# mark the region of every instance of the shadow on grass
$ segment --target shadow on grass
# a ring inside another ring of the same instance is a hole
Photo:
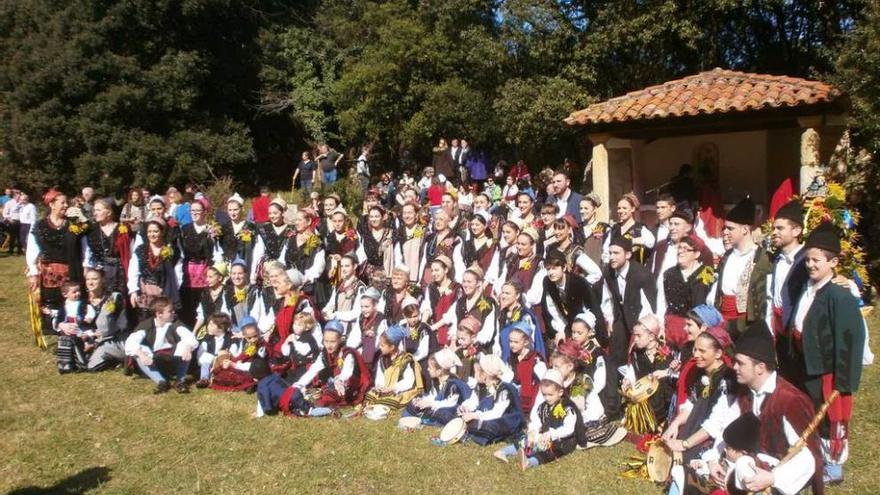
[[[104,467],[93,467],[61,480],[54,485],[46,488],[34,487],[33,486],[21,488],[8,492],[8,495],[32,495],[81,494],[93,489],[110,480],[110,468]]]

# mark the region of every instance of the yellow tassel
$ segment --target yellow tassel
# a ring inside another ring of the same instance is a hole
[[[42,334],[42,318],[38,303],[37,302],[35,292],[28,290],[29,299],[29,305],[31,325],[34,338],[35,345],[42,349],[46,349],[47,347],[45,340]]]
[[[631,403],[626,405],[625,414],[625,421],[624,425],[626,429],[636,434],[651,433],[656,431],[657,427],[657,423],[652,410],[647,400],[636,403]]]

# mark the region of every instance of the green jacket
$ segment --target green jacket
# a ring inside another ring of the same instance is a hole
[[[728,323],[728,331],[735,336],[741,334],[752,323],[765,317],[769,303],[767,292],[768,276],[772,274],[773,268],[771,255],[759,245],[755,252],[755,264],[749,279],[746,318]],[[720,311],[721,307],[722,294],[721,287],[725,264],[732,250],[728,250],[719,261],[717,272],[715,307]]]
[[[857,392],[861,376],[866,329],[857,300],[850,291],[832,282],[828,282],[818,292],[804,319],[802,337],[805,364],[807,376],[819,376],[830,373],[834,375],[834,389],[846,394]]]

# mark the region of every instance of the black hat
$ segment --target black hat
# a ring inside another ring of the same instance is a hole
[[[690,209],[685,206],[678,206],[672,214],[670,218],[679,218],[690,224],[694,224],[694,218],[693,214]]]
[[[754,223],[756,212],[756,205],[748,196],[742,200],[727,213],[726,220],[737,224],[750,226]]]
[[[613,236],[610,242],[609,246],[618,246],[624,249],[624,251],[632,251],[632,243],[631,239],[625,237],[619,234],[614,236]]]
[[[780,207],[775,216],[776,219],[787,219],[803,227],[804,219],[804,214],[803,207],[800,201],[796,200],[792,200]]]
[[[764,320],[760,319],[748,327],[735,343],[736,353],[745,355],[762,362],[770,364],[776,364],[776,359],[775,346],[771,332],[768,326]]]
[[[819,226],[812,231],[806,241],[805,248],[820,248],[838,254],[841,252],[841,246],[839,234],[836,227],[829,222],[822,222]]]
[[[747,412],[730,423],[725,429],[723,433],[723,439],[726,445],[730,448],[748,453],[757,453],[759,449],[759,438],[761,423],[759,419],[751,412]]]

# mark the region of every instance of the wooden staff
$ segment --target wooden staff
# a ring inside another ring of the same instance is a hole
[[[834,390],[822,405],[814,417],[795,444],[791,446],[786,454],[781,460],[779,464],[780,465],[791,460],[794,456],[798,454],[807,443],[809,437],[815,430],[819,426],[831,404],[839,397],[839,390]],[[772,487],[769,487],[761,492],[765,495],[771,495]]]

